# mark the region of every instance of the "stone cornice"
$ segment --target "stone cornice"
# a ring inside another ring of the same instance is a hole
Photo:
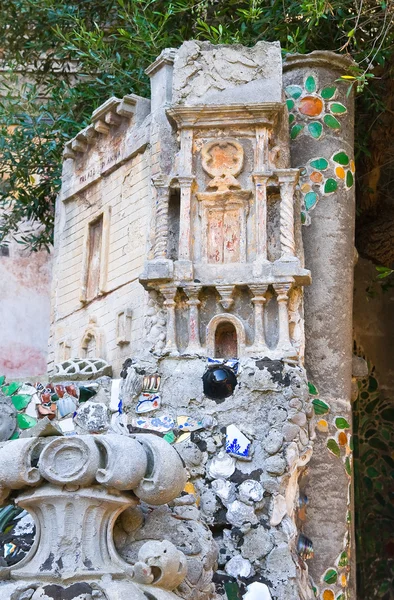
[[[277,117],[284,109],[284,103],[272,103],[237,104],[229,105],[209,105],[187,106],[180,105],[171,107],[166,111],[168,116],[174,120],[180,129],[187,128],[200,127],[223,126],[230,125],[235,126],[258,125],[273,126]]]

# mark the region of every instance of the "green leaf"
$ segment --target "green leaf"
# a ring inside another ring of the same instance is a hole
[[[318,415],[322,415],[327,413],[330,409],[328,404],[323,401],[319,399],[313,399],[312,403],[314,407],[315,414]]]
[[[351,464],[349,456],[348,455],[345,459],[345,470],[348,475],[351,476],[352,473],[351,468]]]
[[[285,88],[285,91],[287,95],[293,97],[291,98],[297,99],[301,96],[302,92],[302,88],[300,86],[296,85],[290,85]]]
[[[341,417],[337,417],[335,420],[335,424],[338,429],[349,429],[350,427],[349,423],[348,422],[345,418]]]
[[[332,584],[336,583],[338,575],[337,571],[334,569],[328,569],[324,575],[323,580],[328,584]]]
[[[318,395],[318,391],[316,387],[313,383],[309,382],[308,381],[308,385],[309,393],[312,395]]]
[[[314,168],[318,170],[326,170],[328,166],[328,161],[324,158],[318,158],[311,161],[310,160],[310,165]]]
[[[334,102],[330,104],[330,109],[333,114],[343,114],[347,112],[347,108],[342,104],[338,102]]]
[[[318,198],[318,194],[315,192],[307,192],[304,199],[306,209],[309,210],[313,208],[317,202]]]
[[[0,386],[4,386],[3,385],[5,381],[5,376],[0,376]]]
[[[308,124],[308,129],[313,138],[318,139],[320,138],[322,134],[323,128],[322,124],[318,122],[312,122]]]
[[[342,152],[337,153],[333,156],[333,160],[338,163],[344,166],[348,165],[349,163],[349,158],[347,154],[345,152],[341,151]]]
[[[345,551],[341,553],[341,554],[338,561],[338,566],[342,568],[348,565],[348,555],[346,551]]]
[[[307,92],[312,93],[316,91],[316,82],[313,76],[311,75],[309,76],[308,76],[305,82],[305,88]]]
[[[332,193],[336,191],[338,187],[337,181],[331,178],[328,178],[325,182],[324,189],[324,193],[328,194]]]
[[[328,86],[324,88],[323,88],[321,92],[321,96],[326,100],[331,99],[334,95],[337,89],[336,86]]]
[[[339,458],[340,456],[340,449],[335,439],[331,438],[327,440],[327,447],[333,454]]]
[[[304,128],[304,126],[300,124],[296,124],[298,125],[294,125],[291,129],[290,136],[292,140],[296,139],[296,138],[299,134]]]
[[[332,129],[340,129],[341,127],[341,125],[337,119],[331,115],[325,115],[323,119],[326,125]]]

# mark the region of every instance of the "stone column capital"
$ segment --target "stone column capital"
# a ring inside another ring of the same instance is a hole
[[[177,291],[177,287],[175,286],[166,286],[164,287],[158,288],[163,296],[164,296],[165,300],[164,305],[169,306],[175,303],[175,296]]]
[[[163,188],[167,189],[169,186],[169,182],[168,177],[162,174],[159,174],[152,177],[151,180],[155,188]]]
[[[253,303],[265,303],[266,299],[265,295],[269,286],[266,284],[250,284],[249,288],[253,295],[252,302]]]
[[[199,306],[201,303],[198,297],[200,291],[202,286],[198,285],[188,285],[183,287],[184,291],[188,298],[187,304],[190,306],[193,305]]]
[[[178,176],[178,178],[179,186],[182,188],[186,188],[190,187],[193,183],[195,179],[195,177],[193,176]]]
[[[290,281],[286,282],[283,282],[275,283],[274,282],[273,287],[277,295],[277,298],[278,302],[285,301],[289,300],[288,299],[288,294],[293,285],[294,281]]]
[[[294,186],[298,181],[300,173],[299,169],[295,168],[287,169],[275,169],[275,175],[277,176],[279,184],[290,184]]]

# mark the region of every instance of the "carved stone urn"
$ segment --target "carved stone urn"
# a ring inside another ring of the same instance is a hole
[[[3,503],[13,493],[15,503],[30,512],[36,522],[36,536],[34,544],[28,555],[16,565],[0,570],[0,600],[167,600],[178,598],[172,592],[184,579],[186,572],[186,557],[168,541],[149,541],[140,548],[137,562],[133,565],[124,562],[115,549],[112,534],[114,524],[119,514],[128,507],[137,505],[140,500],[152,505],[165,504],[180,494],[186,484],[186,473],[179,455],[166,441],[154,435],[142,434],[128,437],[114,434],[98,436],[48,437],[20,439],[4,443],[0,449],[0,497]]]

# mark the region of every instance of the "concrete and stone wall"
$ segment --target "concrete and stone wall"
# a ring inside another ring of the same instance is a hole
[[[45,251],[32,254],[27,253],[23,246],[12,239],[9,243],[0,246],[0,265],[1,291],[0,314],[1,329],[0,342],[0,373],[10,379],[39,378],[45,375],[47,370],[47,355],[50,315],[50,289],[52,260],[50,255]]]

